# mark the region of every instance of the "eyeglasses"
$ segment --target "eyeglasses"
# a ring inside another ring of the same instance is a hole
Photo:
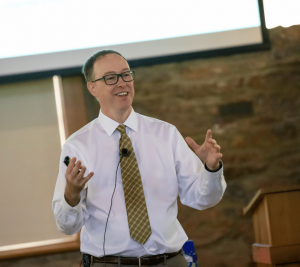
[[[91,82],[95,82],[98,81],[102,79],[104,79],[104,82],[108,85],[113,85],[117,83],[119,79],[119,77],[123,77],[122,78],[124,82],[129,82],[134,80],[135,72],[133,71],[127,71],[120,74],[109,74],[97,79],[96,79]]]

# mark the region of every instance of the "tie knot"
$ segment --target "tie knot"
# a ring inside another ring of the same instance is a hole
[[[119,125],[117,128],[117,130],[122,134],[120,135],[126,134],[126,126],[124,125]]]

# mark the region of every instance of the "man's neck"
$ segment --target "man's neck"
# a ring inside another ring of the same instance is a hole
[[[101,111],[104,115],[117,122],[121,124],[123,124],[129,116],[132,110],[132,108],[131,106],[128,110],[115,112],[110,112],[106,110],[102,110],[101,108]]]

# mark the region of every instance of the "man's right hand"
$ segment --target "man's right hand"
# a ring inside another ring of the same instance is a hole
[[[77,205],[80,201],[80,193],[83,189],[85,185],[94,174],[95,173],[91,172],[85,177],[84,176],[85,170],[86,172],[86,167],[81,165],[81,161],[76,161],[76,157],[73,157],[70,161],[65,173],[66,183],[65,194],[64,194],[66,202],[71,206],[73,207]]]

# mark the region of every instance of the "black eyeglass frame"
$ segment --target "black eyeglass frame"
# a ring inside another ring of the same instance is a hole
[[[133,70],[129,71],[126,71],[120,74],[109,74],[102,77],[94,80],[90,82],[94,82],[93,83],[102,79],[104,79],[105,84],[108,85],[113,85],[117,83],[118,83],[119,79],[120,76],[124,82],[129,82],[134,80],[135,76],[135,71]],[[107,76],[111,76],[112,75],[116,75],[117,77],[117,79],[115,83],[111,84],[107,84],[106,82],[106,78]],[[125,81],[122,75],[125,73],[129,73],[128,72],[132,75],[132,80],[128,81]]]

